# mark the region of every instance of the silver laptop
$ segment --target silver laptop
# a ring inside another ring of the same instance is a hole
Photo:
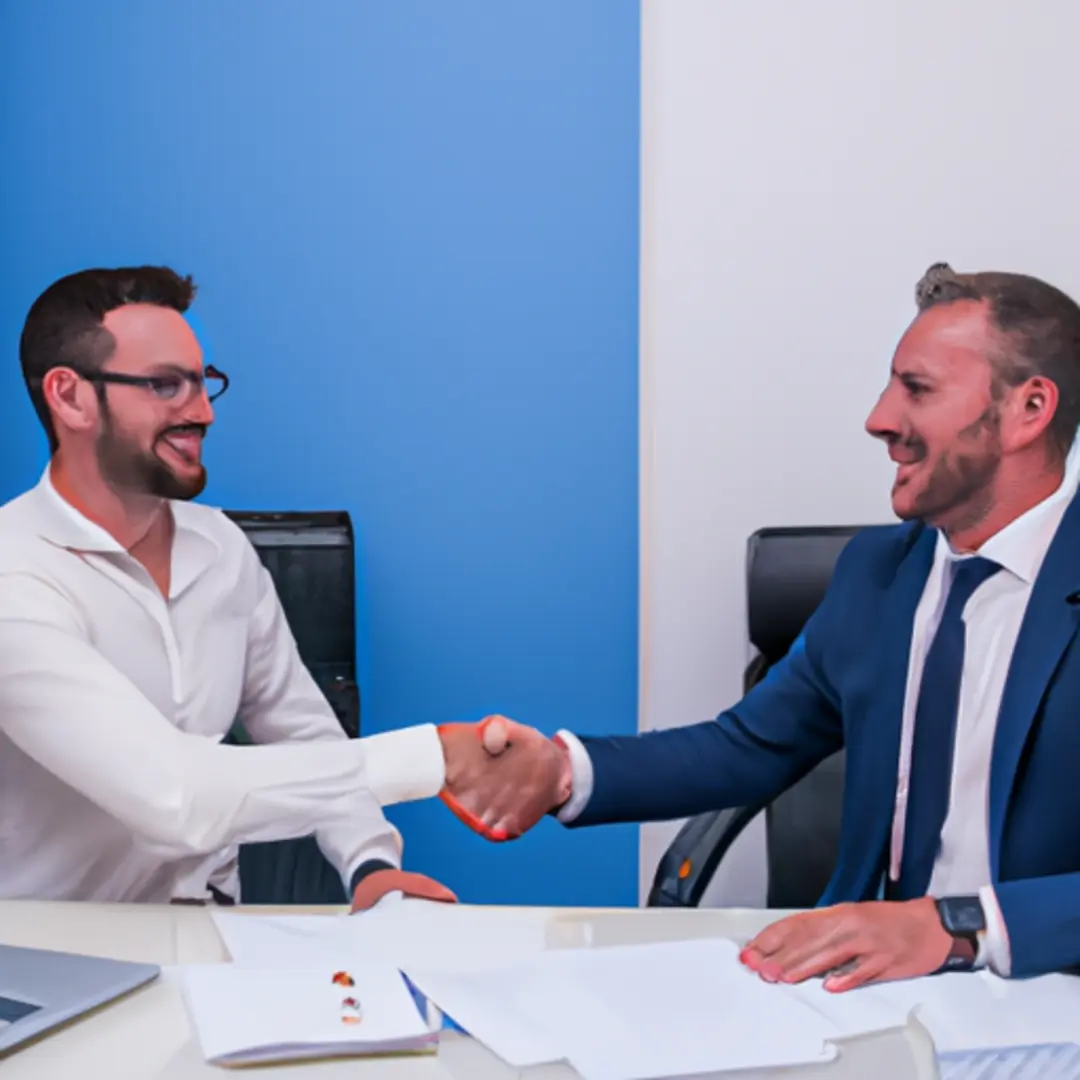
[[[0,945],[0,1056],[53,1028],[117,998],[150,981],[161,973],[157,965],[117,961],[67,953]]]

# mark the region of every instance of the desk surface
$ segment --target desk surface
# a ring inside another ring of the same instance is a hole
[[[3,1080],[192,1080],[241,1074],[206,1065],[191,1031],[178,986],[166,977],[2,1060]],[[77,952],[166,965],[227,960],[227,955],[206,907],[80,904],[0,901],[0,943]],[[570,945],[597,945],[722,936],[746,941],[778,913],[746,910],[594,909],[550,909],[547,913],[550,943]],[[462,1036],[445,1034],[435,1058],[330,1062],[243,1070],[243,1075],[278,1080],[479,1080],[568,1080],[577,1074],[561,1064],[522,1071],[510,1069],[481,1046]],[[836,1062],[802,1069],[725,1074],[725,1080],[770,1080],[800,1076],[825,1080],[853,1080],[873,1075],[880,1080],[930,1080],[937,1075],[932,1046],[922,1028],[912,1024],[904,1031],[846,1041]]]

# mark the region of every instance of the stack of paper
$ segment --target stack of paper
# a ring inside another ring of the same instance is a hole
[[[834,1057],[835,1024],[811,1007],[761,982],[738,963],[737,947],[727,940],[698,940],[647,945],[549,951],[526,965],[459,975],[408,969],[410,980],[472,1035],[511,1065],[519,1068],[567,1060],[585,1080],[641,1080],[761,1067],[775,1067],[822,1062]]]
[[[943,1060],[961,1070],[984,1051],[1055,1054],[1054,1046],[1080,1042],[1080,979],[1064,976],[1005,981],[987,972],[949,975],[878,985],[842,994],[828,993],[819,979],[796,986],[768,985],[742,967],[734,942],[715,939],[578,949],[546,948],[549,917],[542,913],[406,901],[356,916],[274,917],[216,913],[215,919],[234,961],[252,968],[282,968],[276,982],[278,998],[295,997],[312,968],[370,965],[401,991],[400,970],[430,1002],[514,1067],[568,1060],[586,1080],[634,1080],[820,1062],[836,1055],[835,1040],[904,1027],[913,1015],[928,1029]],[[281,1021],[238,1029],[235,1012],[204,1020],[205,1044],[218,1056],[280,1051],[287,1029],[291,1057],[304,1045],[326,1046],[340,1041],[341,1031],[312,1033],[313,1015],[302,1033]],[[409,1033],[391,1024],[348,1033],[351,1046],[390,1044]],[[258,971],[255,979],[265,986],[273,982],[270,972]]]
[[[190,1016],[205,1058],[214,1064],[237,1065],[327,1057],[413,1052],[431,1048],[438,1039],[419,1011],[402,976],[392,965],[351,961],[345,968],[322,967],[258,969],[235,965],[200,965],[183,968],[184,994]]]
[[[721,939],[593,949],[544,949],[544,918],[522,919],[522,912],[419,904],[403,904],[355,916],[281,917],[215,913],[217,925],[236,964],[304,967],[332,958],[335,964],[377,960],[399,967],[423,995],[506,1062],[519,1068],[568,1060],[586,1080],[623,1080],[706,1073],[718,1070],[821,1062],[833,1056],[834,1023],[806,1004],[775,992],[738,963],[736,945]],[[283,969],[282,978],[297,977]]]
[[[871,986],[842,994],[828,993],[819,979],[796,986],[766,984],[739,964],[737,947],[729,941],[697,940],[661,944],[547,952],[526,965],[458,975],[407,968],[408,976],[429,998],[504,1060],[519,1067],[567,1059],[588,1080],[630,1080],[822,1061],[835,1053],[834,1041],[904,1027],[914,1015],[928,1030],[940,1055],[958,1069],[974,1053],[1018,1050],[1026,1061],[1031,1047],[1058,1064],[1068,1044],[1080,1043],[1080,979],[1058,974],[1030,980],[1004,980],[988,972],[947,975]]]

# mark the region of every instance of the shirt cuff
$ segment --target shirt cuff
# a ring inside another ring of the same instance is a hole
[[[982,905],[986,922],[986,931],[980,941],[976,965],[980,967],[987,966],[997,975],[1008,979],[1011,969],[1011,952],[1007,929],[992,886],[985,886],[979,890],[979,898]]]
[[[381,806],[435,797],[442,789],[445,782],[445,760],[441,741],[435,726],[427,724],[365,737],[361,740],[364,750],[364,762],[367,786]]]
[[[572,781],[571,797],[556,814],[557,819],[566,825],[576,819],[584,809],[592,795],[594,780],[592,763],[587,751],[579,739],[568,731],[560,730],[557,734],[567,748],[570,760]]]
[[[387,857],[391,853],[387,852],[373,855],[369,854],[365,857],[364,861],[352,871],[348,885],[348,898],[350,902],[357,887],[366,877],[376,871],[398,869],[397,860],[391,856]]]

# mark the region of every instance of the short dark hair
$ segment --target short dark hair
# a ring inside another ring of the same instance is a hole
[[[1060,398],[1050,425],[1050,435],[1063,455],[1068,453],[1080,425],[1080,306],[1064,292],[1039,279],[1024,274],[993,272],[958,274],[946,263],[933,264],[916,286],[916,301],[919,311],[961,300],[987,301],[993,323],[1005,343],[1000,355],[992,358],[996,377],[1013,387],[1035,376],[1042,376],[1055,383]]]
[[[143,266],[111,269],[89,269],[68,275],[51,284],[32,304],[25,321],[20,341],[20,363],[31,401],[48,437],[51,452],[55,452],[58,445],[54,424],[43,392],[43,379],[51,369],[64,365],[80,371],[96,370],[109,359],[115,348],[115,338],[102,324],[107,313],[128,304],[152,304],[185,313],[194,299],[196,287],[191,276],[183,277],[167,267]]]

